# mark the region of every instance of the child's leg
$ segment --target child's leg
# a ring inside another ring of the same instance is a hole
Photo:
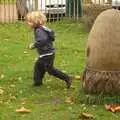
[[[58,69],[57,69],[52,66],[47,68],[48,73],[54,76],[63,80],[67,82],[68,80],[69,82],[70,78],[69,76]]]
[[[54,57],[54,55],[50,55],[52,56],[47,56],[44,61],[44,66],[46,71],[50,74],[65,81],[68,88],[70,87],[71,83],[71,77],[59,70],[53,67]]]
[[[44,65],[43,64],[43,60],[42,59],[38,59],[35,64],[34,69],[34,85],[37,86],[42,85],[42,80],[44,76],[45,72]]]

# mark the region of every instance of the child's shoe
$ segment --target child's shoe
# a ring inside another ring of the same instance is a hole
[[[44,84],[40,83],[35,83],[32,85],[36,86],[40,86]]]
[[[68,90],[71,86],[72,82],[72,77],[70,77],[71,78],[67,81],[66,82],[66,86]]]

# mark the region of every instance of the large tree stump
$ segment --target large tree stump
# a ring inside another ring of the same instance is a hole
[[[103,12],[98,16],[92,28],[88,38],[86,53],[87,53],[86,66],[83,76],[83,87],[85,91],[89,93],[102,92],[108,93],[115,92],[120,92],[120,12],[119,10],[111,9]]]
[[[16,0],[16,6],[18,18],[18,20],[24,20],[26,15],[28,12],[27,4],[26,0]]]

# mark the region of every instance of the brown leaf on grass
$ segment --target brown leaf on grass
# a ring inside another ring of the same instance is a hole
[[[6,76],[4,74],[1,74],[0,78],[2,79]]]
[[[0,89],[0,94],[1,96],[4,92],[4,90],[2,89]]]
[[[0,100],[0,104],[3,104],[3,102],[4,101]]]
[[[81,76],[77,75],[73,77],[77,80],[81,80]]]
[[[65,101],[66,103],[70,104],[74,104],[73,98],[74,97],[68,96]]]
[[[86,119],[93,119],[95,117],[91,114],[86,112],[82,112],[84,113],[81,113],[81,118]]]
[[[26,104],[26,103],[25,101],[20,104],[24,105]]]
[[[23,77],[18,77],[18,81],[19,79],[21,82],[22,78]]]
[[[13,84],[11,84],[10,87],[15,88],[15,85]]]
[[[119,111],[120,113],[120,104],[107,104],[109,105],[105,105],[105,108],[110,111],[114,112],[118,112]]]
[[[16,100],[16,97],[14,96],[10,96],[11,101],[12,100]]]
[[[28,113],[32,111],[23,107],[19,108],[21,109],[16,109],[16,112],[23,113]]]
[[[28,52],[26,51],[24,51],[24,54],[28,54]]]

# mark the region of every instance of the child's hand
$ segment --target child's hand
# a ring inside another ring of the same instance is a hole
[[[34,43],[32,43],[29,45],[29,49],[33,49],[34,47]]]

